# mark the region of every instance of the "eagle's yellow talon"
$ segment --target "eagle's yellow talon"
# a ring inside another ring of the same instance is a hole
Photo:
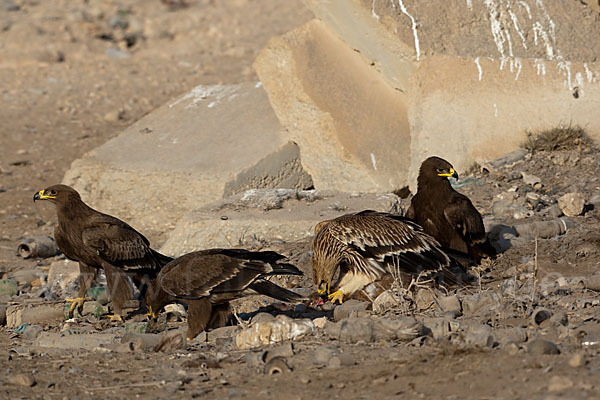
[[[339,290],[337,290],[337,291],[329,295],[328,297],[333,304],[334,302],[334,304],[339,301],[339,304],[342,304],[344,295],[343,291]]]
[[[154,321],[156,318],[156,316],[152,308],[152,306],[149,306],[149,313],[148,311],[147,316],[153,319]]]
[[[112,322],[123,322],[121,315],[117,314],[110,315],[111,314],[103,316],[107,318]]]
[[[69,312],[70,317],[73,313],[76,307],[80,309],[84,306],[82,305],[87,301],[89,301],[94,300],[90,297],[78,297],[76,298],[70,299],[66,299],[66,302],[71,303],[72,303]]]

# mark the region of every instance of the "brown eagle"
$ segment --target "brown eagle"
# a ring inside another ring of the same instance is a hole
[[[128,224],[112,216],[96,211],[83,202],[78,192],[69,186],[59,184],[41,190],[34,195],[34,200],[47,200],[55,205],[58,218],[58,224],[54,232],[56,244],[67,258],[79,262],[80,272],[80,285],[77,299],[66,299],[72,303],[70,313],[76,306],[81,307],[86,300],[86,293],[101,267],[105,271],[109,295],[112,301],[114,316],[119,320],[125,302],[133,296],[126,275],[130,275],[136,283],[142,284],[155,277],[163,266],[173,259],[163,255],[150,248],[148,240]]]
[[[458,175],[451,164],[439,157],[429,157],[421,165],[418,178],[418,189],[416,195],[412,198],[410,207],[406,216],[423,227],[424,232],[434,237],[443,247],[467,254],[478,264],[483,257],[495,256],[496,252],[493,247],[487,242],[485,229],[481,215],[473,205],[469,198],[453,189],[447,178],[452,177],[458,179]]]
[[[365,286],[387,274],[398,276],[402,274],[418,275],[423,272],[438,273],[450,265],[450,259],[440,248],[436,240],[423,232],[419,225],[403,217],[386,213],[366,210],[358,213],[344,215],[337,218],[319,223],[315,229],[316,235],[313,241],[313,278],[320,294],[327,294],[332,302],[342,302],[345,296],[351,295]],[[331,284],[338,268],[340,272],[338,280]]]
[[[300,302],[304,297],[264,279],[271,276],[282,275],[303,275],[299,269],[286,261],[284,256],[272,251],[253,252],[242,249],[210,249],[186,254],[167,264],[160,272],[146,293],[146,303],[149,307],[151,316],[156,319],[156,314],[167,304],[174,302],[187,304],[188,320],[187,338],[192,339],[207,328],[216,328],[224,325],[230,312],[230,301],[243,296],[253,294],[262,294],[284,302]]]

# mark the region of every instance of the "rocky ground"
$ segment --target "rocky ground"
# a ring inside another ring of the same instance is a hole
[[[0,336],[1,398],[173,397],[329,398],[593,398],[597,396],[600,341],[598,255],[600,249],[599,222],[600,186],[595,172],[600,164],[600,152],[569,127],[565,137],[550,134],[521,151],[461,173],[457,188],[472,198],[502,254],[471,272],[481,278],[472,286],[446,290],[433,289],[421,283],[407,288],[391,286],[372,302],[347,301],[343,306],[280,305],[256,298],[235,304],[240,321],[185,342],[179,333],[185,328],[185,310],[173,306],[150,325],[141,315],[121,323],[111,323],[101,317],[108,299],[97,289],[83,314],[65,318],[64,297],[73,292],[74,266],[59,256],[23,259],[15,254],[21,239],[52,231],[52,212],[32,206],[33,192],[59,180],[71,161],[111,137],[150,110],[199,83],[225,83],[256,79],[250,66],[254,56],[271,36],[285,31],[311,18],[299,2],[243,1],[188,1],[190,7],[178,8],[183,2],[149,2],[58,1],[39,2],[2,0],[0,4],[1,87],[0,208]],[[310,240],[293,243],[255,243],[254,248],[278,250],[288,255],[307,275],[301,279],[280,282],[305,294],[313,291],[308,253]],[[398,199],[395,211],[401,211],[407,200]]]

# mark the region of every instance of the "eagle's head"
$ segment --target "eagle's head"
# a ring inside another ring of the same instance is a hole
[[[72,188],[66,185],[58,184],[36,192],[33,198],[33,201],[40,200],[46,200],[51,202],[55,204],[64,204],[68,203],[72,199],[76,199],[80,200],[80,196],[78,192]]]
[[[446,180],[448,177],[452,177],[458,179],[459,176],[450,163],[439,157],[433,156],[426,159],[422,164],[420,168],[419,175],[419,181],[427,180],[428,181]]]

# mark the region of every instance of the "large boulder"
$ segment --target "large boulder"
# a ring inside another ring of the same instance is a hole
[[[249,188],[266,187],[308,188],[312,186],[311,178],[302,169],[298,146],[282,136],[280,125],[271,108],[260,82],[234,85],[199,86],[177,100],[163,106],[135,123],[113,139],[74,162],[63,181],[80,191],[84,200],[93,207],[126,220],[145,233],[158,234],[170,231],[183,214],[202,205]]]
[[[559,0],[530,0],[518,1],[475,0],[447,2],[348,0],[305,0],[318,19],[272,40],[256,59],[255,68],[269,95],[270,101],[290,140],[299,145],[303,165],[319,189],[387,191],[409,183],[413,188],[420,163],[429,155],[441,155],[462,171],[474,162],[493,159],[518,147],[528,130],[552,128],[566,122],[585,126],[595,139],[600,139],[600,122],[593,111],[600,105],[600,89],[597,82],[600,26],[596,23],[598,13],[581,2],[567,2]]]

